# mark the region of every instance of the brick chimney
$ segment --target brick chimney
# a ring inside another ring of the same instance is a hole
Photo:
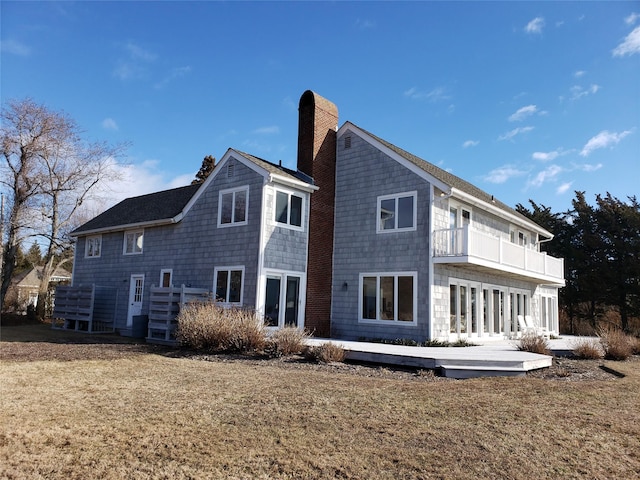
[[[319,190],[311,194],[309,225],[308,265],[307,274],[307,292],[305,316],[305,327],[317,336],[329,336],[331,308],[335,188],[336,147],[338,121],[338,109],[333,103],[309,90],[302,94],[299,104],[298,158],[297,165],[298,170],[312,177]]]

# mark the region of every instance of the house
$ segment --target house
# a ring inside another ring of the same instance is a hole
[[[310,90],[300,98],[297,171],[229,148],[204,183],[127,199],[73,231],[76,242],[73,285],[92,284],[117,289],[115,308],[116,328],[126,335],[135,316],[149,314],[151,286],[184,285],[208,290],[223,304],[256,308],[271,328],[292,325],[306,328],[318,335],[352,339],[383,339],[410,338],[415,340],[510,336],[518,333],[517,315],[530,315],[551,332],[558,332],[557,290],[564,285],[563,261],[540,252],[540,244],[552,238],[552,234],[473,185],[346,121],[339,129],[337,106]]]
[[[28,306],[35,307],[37,303],[43,268],[42,266],[35,266],[14,276],[11,282],[7,296],[7,301],[13,304],[17,311],[24,313],[27,311]],[[72,277],[70,272],[61,267],[57,267],[50,279],[50,302],[53,303],[53,294],[54,288],[58,285],[62,285],[71,282]]]

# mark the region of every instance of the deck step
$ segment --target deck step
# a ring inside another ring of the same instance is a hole
[[[494,376],[524,376],[528,369],[521,367],[493,366],[477,365],[455,365],[441,364],[439,367],[443,376],[449,378],[454,378],[461,379]]]

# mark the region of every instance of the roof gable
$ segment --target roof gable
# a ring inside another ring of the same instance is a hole
[[[412,154],[357,126],[350,122],[346,122],[340,129],[339,136],[345,131],[350,130],[359,135],[367,141],[384,150],[393,158],[403,163],[410,169],[426,174],[428,180],[442,190],[449,190],[449,193],[480,204],[488,211],[498,211],[507,216],[517,223],[525,225],[544,236],[553,237],[552,234],[515,210],[469,182],[431,163]]]

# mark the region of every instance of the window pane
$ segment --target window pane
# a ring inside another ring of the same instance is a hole
[[[284,223],[288,223],[288,194],[281,192],[276,192],[276,207],[275,218],[277,222]]]
[[[139,234],[135,234],[135,252],[142,252],[143,246],[143,234],[141,233],[137,233]]]
[[[394,320],[394,277],[380,277],[380,319],[385,320]]]
[[[414,317],[413,306],[414,305],[413,300],[414,296],[413,291],[413,277],[402,276],[404,277],[398,277],[398,321],[413,321]]]
[[[457,300],[457,285],[450,285],[450,333],[457,333],[457,309],[458,305]]]
[[[126,237],[126,252],[131,254],[134,250],[134,235],[130,233],[127,233],[125,239]]]
[[[299,289],[300,277],[287,277],[287,283],[285,313],[285,326],[297,326],[298,322],[298,309]]]
[[[302,208],[302,198],[295,195],[291,195],[291,212],[290,225],[301,226]]]
[[[100,256],[101,244],[101,238],[95,238],[93,244],[94,246],[93,251],[93,255],[96,256]]]
[[[395,199],[387,199],[381,201],[380,206],[380,229],[382,230],[395,229]]]
[[[281,281],[280,278],[271,277],[267,279],[265,298],[265,324],[268,326],[278,326],[280,293],[280,285]]]
[[[241,301],[242,274],[242,270],[231,271],[231,276],[230,289],[228,301],[238,303]]]
[[[234,218],[234,222],[244,222],[246,219],[246,195],[247,191],[241,191],[235,192],[235,201]]]
[[[362,313],[363,319],[376,319],[376,277],[364,277],[363,280],[362,303]]]
[[[398,199],[398,228],[409,228],[413,227],[413,215],[414,207],[413,203],[414,197],[403,197]]]
[[[459,310],[460,314],[460,333],[467,333],[467,286],[460,286],[460,306]]]
[[[232,222],[232,213],[233,197],[233,193],[226,193],[222,195],[221,215],[220,224],[228,224]]]
[[[223,302],[227,302],[227,291],[228,275],[228,271],[221,270],[217,272],[216,286],[216,301]]]

